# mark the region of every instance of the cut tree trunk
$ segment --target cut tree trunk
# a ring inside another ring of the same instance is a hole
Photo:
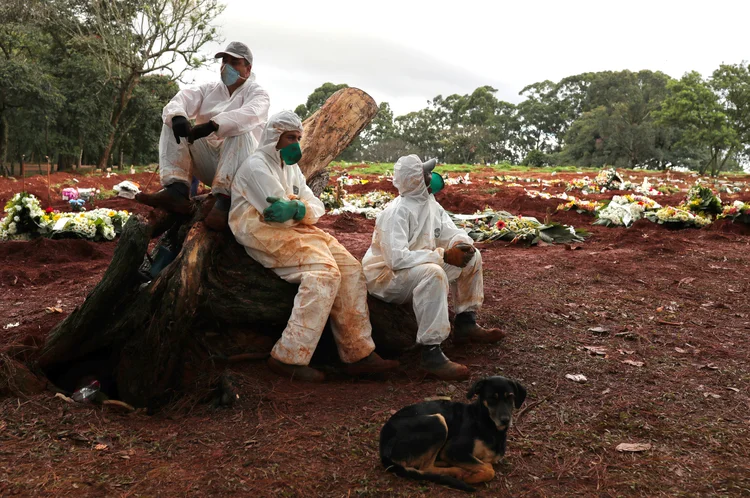
[[[360,89],[350,87],[339,90],[330,97],[319,110],[305,120],[301,146],[303,150],[303,156],[299,163],[300,168],[305,175],[311,188],[316,195],[320,195],[327,182],[327,167],[359,134],[375,116],[378,111],[378,106],[372,98]]]
[[[195,392],[231,383],[217,380],[224,367],[234,359],[265,358],[283,330],[291,313],[297,286],[284,281],[252,259],[228,231],[220,233],[207,230],[201,221],[211,206],[212,198],[195,199],[196,210],[189,216],[165,215],[156,210],[149,221],[137,215],[132,216],[124,228],[110,266],[84,302],[52,330],[36,364],[58,387],[71,391],[83,378],[98,377],[105,392],[134,406],[155,409],[187,391]],[[360,90],[349,88],[332,96],[333,103],[305,122],[305,132],[312,126],[309,137],[328,129],[328,134],[318,136],[325,146],[308,140],[302,154],[318,173],[346,147],[368,120],[360,112],[372,99]],[[414,346],[417,326],[411,307],[391,305],[370,297],[369,302],[374,341],[384,355],[393,355]],[[177,257],[151,281],[144,284],[140,272],[150,239],[161,235],[160,243],[173,249]],[[313,358],[313,363],[337,363],[337,354],[328,325]],[[326,124],[340,120],[358,128],[338,128]],[[349,101],[347,105],[337,105],[336,101]]]

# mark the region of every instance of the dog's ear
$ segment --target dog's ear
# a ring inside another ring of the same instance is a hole
[[[471,400],[472,398],[480,392],[485,381],[485,379],[480,379],[473,384],[467,393],[467,399]]]
[[[527,393],[526,388],[516,381],[510,381],[513,387],[514,393],[514,403],[516,408],[520,408],[526,397]]]

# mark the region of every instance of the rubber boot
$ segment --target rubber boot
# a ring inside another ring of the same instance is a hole
[[[376,374],[397,369],[400,365],[398,361],[382,359],[378,354],[373,351],[370,355],[354,363],[347,364],[345,368],[346,373],[353,376],[367,374]]]
[[[480,326],[476,323],[476,314],[473,312],[465,312],[457,315],[454,324],[454,333],[453,342],[456,344],[464,344],[468,342],[479,343],[495,343],[506,337],[506,332],[501,329],[495,328],[487,329]]]
[[[187,185],[177,182],[167,186],[161,190],[153,194],[139,193],[134,197],[137,202],[178,214],[190,214],[192,210],[192,205],[189,199],[189,190]]]
[[[270,370],[280,376],[307,382],[323,382],[325,379],[325,375],[321,372],[308,366],[294,365],[285,364],[274,358],[270,357],[267,362]]]
[[[468,379],[470,375],[469,370],[466,366],[450,361],[444,354],[439,345],[430,345],[422,347],[420,367],[424,370],[434,375],[443,380],[464,380]]]
[[[228,225],[228,212],[231,205],[231,201],[230,197],[223,194],[217,194],[215,203],[209,213],[204,220],[204,224],[210,229],[217,232],[224,231]]]

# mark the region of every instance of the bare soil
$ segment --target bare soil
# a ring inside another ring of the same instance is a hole
[[[478,496],[750,496],[750,267],[750,232],[746,226],[721,221],[705,229],[671,230],[642,220],[629,229],[591,226],[592,218],[573,212],[554,212],[559,200],[530,199],[520,187],[499,187],[479,180],[495,173],[472,173],[472,184],[449,186],[438,198],[446,208],[463,214],[490,207],[587,228],[592,234],[584,244],[525,247],[503,243],[480,244],[485,267],[486,300],[479,319],[485,324],[505,327],[510,335],[501,345],[444,346],[448,357],[472,367],[472,381],[449,383],[423,378],[413,354],[403,355],[401,372],[379,379],[335,378],[322,385],[311,385],[279,379],[261,361],[231,366],[241,395],[233,409],[213,409],[205,405],[181,403],[150,417],[141,411],[127,415],[98,407],[67,404],[48,391],[32,397],[0,399],[0,496],[341,496],[463,496],[459,491],[397,478],[380,467],[377,434],[389,415],[401,407],[437,395],[464,401],[470,382],[491,374],[516,378],[528,388],[529,396],[509,435],[508,451],[493,481],[479,487]],[[51,328],[84,300],[108,265],[117,241],[43,240],[0,243],[0,352],[11,352],[18,360],[31,361]],[[369,245],[375,221],[349,215],[323,217],[319,226],[335,235],[359,259]],[[108,178],[57,173],[51,176],[52,198],[75,177],[81,186],[108,188],[131,175]],[[98,202],[102,206],[148,213],[150,209],[118,197]],[[26,179],[26,188],[47,202],[46,175]],[[21,189],[21,182],[0,178],[0,203]],[[623,454],[615,449],[619,443],[651,443],[650,451]],[[580,175],[522,173],[517,175],[563,181]],[[565,378],[566,374],[583,374],[589,380],[581,385]],[[592,354],[584,346],[604,347],[607,356]],[[684,192],[658,201],[677,205]],[[150,174],[139,174],[134,179],[145,186]],[[721,199],[750,199],[749,192]],[[370,182],[366,190],[386,185]],[[545,191],[562,192],[562,185]]]

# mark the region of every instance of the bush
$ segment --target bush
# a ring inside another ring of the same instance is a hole
[[[528,166],[539,167],[549,166],[551,163],[550,158],[543,152],[537,149],[530,150],[520,165]]]

